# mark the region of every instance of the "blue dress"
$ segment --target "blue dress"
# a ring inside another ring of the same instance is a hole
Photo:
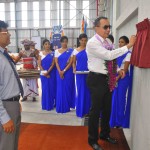
[[[53,109],[54,107],[54,102],[56,95],[56,91],[55,87],[56,83],[56,73],[54,69],[52,69],[50,73],[49,72],[50,78],[48,78],[42,75],[40,75],[41,80],[42,92],[42,109],[44,110],[48,110],[48,111]],[[44,70],[48,70],[52,64],[54,57],[54,52],[51,53],[45,56],[46,57],[41,60],[41,65]]]
[[[56,112],[59,113],[65,113],[70,111],[70,108],[75,108],[75,97],[74,99],[75,92],[74,79],[73,68],[71,67],[64,73],[64,77],[62,80],[60,77],[58,70],[56,72],[57,83],[56,100]],[[69,48],[71,49],[69,49],[63,53],[58,57],[58,62],[60,69],[60,70],[64,70],[67,65],[68,62],[70,58],[73,51],[73,49]]]
[[[86,84],[86,82],[87,74],[76,74],[76,84],[77,88],[76,99],[76,115],[79,117],[83,117],[84,115],[89,113],[90,107],[91,105],[90,92]],[[85,50],[83,50],[77,54],[76,57],[76,71],[88,71],[87,64],[87,55]]]
[[[110,126],[113,127],[117,126],[125,128],[129,128],[130,116],[130,112],[131,96],[132,86],[133,70],[133,66],[130,66],[130,71],[126,72],[126,76],[122,79],[120,79],[119,78],[118,85],[114,90],[112,98],[112,111],[110,121]],[[120,67],[124,59],[129,52],[123,55],[118,58],[117,59],[117,63],[119,67]]]

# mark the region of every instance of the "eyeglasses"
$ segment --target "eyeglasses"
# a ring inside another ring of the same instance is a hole
[[[111,29],[113,27],[110,25],[104,25],[102,28],[105,30],[109,29],[107,28]]]
[[[5,34],[9,34],[9,32],[7,31],[5,32],[0,32],[0,33]]]
[[[102,28],[105,30],[109,29],[107,28],[111,29],[113,27],[110,25],[104,25]],[[98,27],[102,27],[100,26],[95,26]]]

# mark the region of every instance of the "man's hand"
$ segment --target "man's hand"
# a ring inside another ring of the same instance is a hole
[[[8,122],[2,125],[3,126],[3,130],[7,133],[13,133],[15,129],[14,124],[12,120],[9,120]]]
[[[20,112],[22,112],[22,106],[20,102]]]
[[[134,35],[133,34],[130,38],[129,44],[127,46],[128,50],[129,49],[135,44],[136,40],[136,36]]]
[[[120,76],[122,80],[125,76],[125,72],[122,68],[120,71],[119,69],[118,75],[119,73],[119,78]]]

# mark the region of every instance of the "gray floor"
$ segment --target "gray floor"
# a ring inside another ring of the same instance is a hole
[[[39,88],[39,95],[36,102],[32,102],[32,99],[29,98],[28,101],[22,102],[22,122],[36,123],[47,124],[65,125],[71,125],[76,126],[76,125],[80,126],[82,123],[82,119],[75,116],[75,110],[71,110],[69,113],[61,114],[56,113],[56,111],[55,109],[51,111],[43,111],[41,108],[41,89]],[[38,84],[40,88],[41,86],[40,79],[39,81],[38,79]]]
[[[56,111],[55,109],[51,111],[43,111],[41,108],[41,102],[38,97],[38,99],[37,102],[33,102],[29,99],[28,101],[24,102],[22,102],[22,122],[36,123],[47,124],[65,125],[81,126],[82,120],[81,118],[77,118],[75,114],[75,110],[71,110],[69,113],[61,114],[56,113]]]
[[[56,111],[55,109],[51,111],[43,111],[41,108],[41,90],[39,89],[39,97],[37,97],[37,101],[33,103],[31,99],[28,99],[28,101],[22,102],[22,122],[35,123],[44,124],[48,124],[65,125],[79,126],[83,125],[83,120],[80,118],[76,117],[75,110],[71,110],[69,113],[61,114],[56,113]],[[131,133],[129,129],[124,129],[124,131],[127,141],[130,147],[131,143]],[[39,86],[40,88],[40,80],[39,82]]]

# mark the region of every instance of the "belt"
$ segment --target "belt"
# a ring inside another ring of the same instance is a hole
[[[20,97],[20,95],[14,97],[7,99],[1,101],[19,101]]]
[[[92,72],[90,71],[91,74],[98,75],[106,77],[108,76],[105,74],[94,72]]]

